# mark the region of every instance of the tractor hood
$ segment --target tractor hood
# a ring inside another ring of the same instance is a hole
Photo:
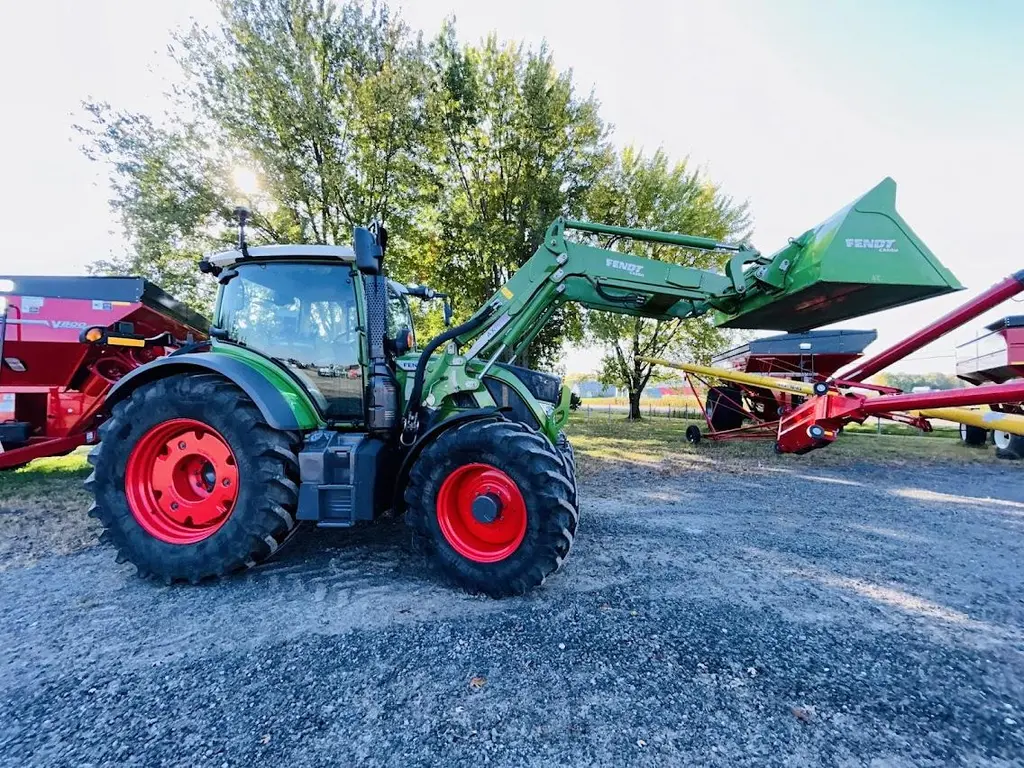
[[[917,236],[895,209],[896,184],[891,178],[887,179],[816,227],[802,234],[772,256],[769,264],[756,267],[759,280],[770,289],[749,295],[734,314],[717,314],[716,324],[722,327],[776,330],[798,332],[963,289],[961,285]]]

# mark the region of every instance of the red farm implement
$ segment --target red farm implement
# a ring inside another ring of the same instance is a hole
[[[1024,316],[1008,316],[986,326],[984,332],[968,342],[958,346],[956,352],[956,373],[959,378],[973,385],[978,386],[1024,381]],[[974,426],[963,425],[961,429],[961,438],[965,443],[976,446],[984,445],[991,436],[992,441],[1006,458],[1024,458],[1024,437],[1003,430],[990,423]],[[1020,403],[1010,402],[1001,402],[989,405],[992,414],[1012,414],[1024,416],[1024,409]],[[988,415],[988,419],[994,419],[995,415]]]
[[[874,331],[848,330],[820,330],[777,335],[754,340],[718,355],[712,361],[714,368],[689,366],[684,374],[694,394],[703,393],[704,407],[703,412],[707,425],[706,438],[716,440],[762,438],[777,431],[780,416],[803,402],[806,396],[802,387],[764,387],[760,379],[766,378],[777,384],[820,381],[860,357],[864,348],[878,336]],[[718,375],[720,368],[735,373],[754,374],[756,379],[744,380],[735,377],[725,380]],[[686,432],[691,443],[702,438],[701,429],[694,427]]]
[[[0,470],[16,468],[36,458],[65,454],[82,445],[95,442],[100,408],[109,389],[125,374],[187,342],[206,340],[209,322],[144,279],[132,277],[62,277],[0,276]]]
[[[966,389],[905,393],[895,389],[866,383],[866,379],[1024,291],[1024,270],[1009,277],[914,334],[871,357],[860,359],[850,368],[836,372],[815,371],[814,376],[772,376],[773,371],[747,373],[724,367],[706,367],[655,360],[658,364],[678,368],[707,385],[716,380],[721,384],[710,387],[705,410],[711,437],[775,434],[777,451],[785,453],[805,453],[832,443],[849,422],[861,423],[872,416],[909,424],[927,432],[932,429],[930,419],[943,419],[971,427],[1001,431],[1009,435],[1024,436],[1024,418],[1021,404],[1024,399],[1024,379],[1014,377],[1022,367],[1013,358],[1024,339],[1008,325],[988,329],[1002,339],[1004,348],[996,355],[981,350],[985,337],[977,341],[976,352],[957,373],[973,383],[994,382]],[[692,441],[700,440],[700,431],[693,426],[686,436]],[[751,420],[751,425],[743,426],[743,420]],[[990,406],[987,412],[978,406]],[[730,414],[716,417],[716,412]],[[728,392],[729,400],[721,404]]]

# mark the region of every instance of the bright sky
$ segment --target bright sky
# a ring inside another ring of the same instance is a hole
[[[755,244],[767,253],[819,222],[889,174],[899,183],[899,212],[969,291],[846,323],[848,327],[879,328],[877,347],[895,340],[1024,265],[1020,230],[1024,163],[1024,3],[1014,0],[971,3],[948,0],[868,0],[836,4],[801,0],[630,0],[624,3],[607,0],[408,0],[397,3],[410,23],[432,35],[446,15],[455,14],[460,35],[473,41],[491,31],[536,45],[546,38],[560,67],[571,67],[581,88],[594,88],[618,144],[635,143],[698,162],[736,198],[749,200],[756,221]],[[80,155],[73,129],[82,98],[102,99],[121,107],[159,111],[173,71],[163,55],[171,29],[213,15],[207,0],[154,3],[131,0],[40,0],[4,5],[0,65],[5,120],[0,125],[1,202],[8,226],[0,273],[82,273],[86,264],[122,247],[117,224],[106,207],[105,175]],[[904,370],[953,371],[952,344],[980,327],[981,322],[917,354]],[[568,356],[568,370],[590,371],[597,361],[595,350],[576,350]],[[989,316],[1024,313],[1024,308],[1011,304]]]

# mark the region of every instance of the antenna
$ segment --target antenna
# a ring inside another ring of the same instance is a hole
[[[249,258],[247,243],[245,237],[245,226],[250,217],[251,213],[245,206],[237,206],[233,212],[238,224],[238,248],[244,259]]]

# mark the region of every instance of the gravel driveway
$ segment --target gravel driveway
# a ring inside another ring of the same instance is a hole
[[[244,576],[198,588],[141,582],[102,545],[0,570],[0,764],[14,766],[105,765],[511,765],[871,765],[1024,764],[1024,486],[1018,465],[827,466],[785,457],[745,463],[710,452],[688,463],[648,466],[590,459],[581,478],[583,518],[576,547],[565,569],[529,597],[498,601],[452,592],[406,551],[403,527],[392,522],[351,531],[307,531],[270,563]]]

